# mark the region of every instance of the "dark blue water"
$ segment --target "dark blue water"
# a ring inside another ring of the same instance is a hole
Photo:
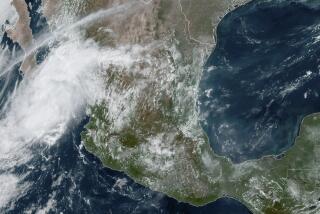
[[[217,30],[217,45],[206,64],[206,69],[200,83],[200,111],[203,118],[202,125],[209,138],[212,147],[218,154],[228,156],[235,162],[239,162],[249,159],[259,158],[264,155],[273,154],[279,154],[287,149],[293,144],[303,117],[311,113],[320,111],[320,77],[319,73],[320,57],[320,1],[298,1],[288,0],[282,1],[276,0],[266,1],[256,0],[227,14],[220,23]]]
[[[46,18],[43,15],[40,9],[42,2],[42,0],[25,0],[28,6],[28,8],[30,19],[30,27],[32,31],[33,36],[35,40],[42,34],[48,32],[49,28]],[[36,63],[39,64],[45,59],[48,54],[49,54],[50,50],[48,45],[45,45],[41,47],[36,51]]]
[[[17,175],[25,176],[20,185],[30,184],[27,190],[11,201],[7,207],[0,211],[0,213],[8,213],[12,214],[29,212],[34,213],[38,210],[47,207],[46,213],[122,213],[180,213],[186,214],[191,213],[234,214],[245,214],[250,213],[248,209],[238,202],[232,199],[226,198],[214,202],[202,207],[195,207],[185,203],[180,203],[173,199],[168,197],[161,193],[153,191],[143,186],[136,183],[123,173],[119,172],[103,167],[100,161],[94,156],[88,153],[81,145],[80,134],[84,126],[88,121],[88,117],[80,123],[75,122],[63,137],[53,146],[47,146],[36,143],[32,145],[33,157],[27,164],[15,166],[13,172]],[[36,20],[40,20],[40,25],[36,21],[32,21],[31,27],[34,34],[44,31],[40,26],[48,26],[42,23],[44,19],[35,14]],[[21,80],[22,77],[18,71],[19,65],[18,63],[13,72],[9,72],[14,78],[10,81],[10,85],[13,85]],[[45,59],[49,51],[47,47],[42,47],[36,57],[38,65]],[[40,1],[27,1],[29,4],[29,12],[34,15],[37,11]],[[118,179],[123,179],[126,183],[122,188],[114,186]],[[7,89],[5,94],[1,99],[5,99],[11,91]],[[0,81],[0,90],[7,86]],[[4,45],[10,45],[10,41]],[[32,9],[36,11],[31,13]]]
[[[21,52],[21,48],[20,45],[16,42],[15,42],[10,38],[8,36],[6,32],[5,32],[2,37],[1,42],[0,40],[0,45],[2,49],[6,48],[6,47],[11,51],[15,50],[19,52],[20,50]]]
[[[40,9],[42,2],[42,0],[25,0],[26,4],[27,3],[30,19],[31,17],[30,23],[30,27],[32,31],[32,33],[35,38],[39,36],[42,33],[48,31],[48,30],[49,27],[46,19],[43,15]]]
[[[208,205],[201,207],[195,207],[184,203],[180,203],[175,200],[136,183],[123,173],[104,168],[99,160],[84,149],[79,147],[80,143],[80,133],[87,120],[86,120],[67,134],[55,145],[51,147],[36,146],[33,148],[35,155],[33,159],[25,165],[16,167],[15,172],[18,174],[29,174],[23,181],[31,184],[31,187],[22,195],[12,202],[12,209],[7,209],[6,213],[22,213],[28,210],[36,209],[46,207],[48,201],[53,203],[53,208],[47,213],[117,213],[121,214],[126,213],[191,213],[234,214],[246,214],[250,212],[242,205],[238,202],[232,199],[221,199]],[[126,179],[126,184],[121,188],[114,186],[118,179]]]
[[[11,93],[12,93],[16,85],[20,82],[22,78],[22,74],[19,69],[21,64],[22,63],[17,63],[11,70],[3,75],[0,76],[0,109],[2,109]],[[0,47],[1,51],[5,51],[7,48],[7,50],[4,55],[6,55],[8,61],[13,60],[17,57],[19,57],[22,53],[23,55],[20,45],[8,37],[7,33],[3,33],[2,38],[0,40]],[[3,115],[0,114],[0,119]],[[2,68],[0,67],[0,69],[4,69]]]

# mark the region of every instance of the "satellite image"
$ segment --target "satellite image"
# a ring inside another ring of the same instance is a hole
[[[0,214],[71,214],[75,213],[114,214],[313,214],[320,214],[320,0],[0,0]]]

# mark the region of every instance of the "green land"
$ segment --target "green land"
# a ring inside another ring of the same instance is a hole
[[[121,49],[121,60],[106,63],[104,68],[105,84],[107,96],[104,102],[99,103],[91,108],[90,120],[81,136],[86,149],[98,157],[106,167],[125,172],[137,182],[157,191],[162,192],[181,201],[200,206],[226,196],[234,198],[242,202],[254,213],[320,213],[320,179],[319,175],[320,165],[320,114],[314,114],[306,117],[302,122],[299,134],[293,146],[279,158],[270,156],[237,164],[232,163],[228,158],[216,155],[210,146],[208,140],[200,126],[196,103],[198,86],[201,77],[203,64],[214,46],[214,30],[221,18],[236,5],[245,3],[247,1],[197,0],[157,0],[145,5],[136,13],[129,14],[128,17],[115,17],[115,20],[101,20],[86,29],[86,36],[95,40],[102,45],[113,50]],[[88,14],[105,5],[102,1],[87,1]],[[105,26],[109,27],[114,31],[98,31]],[[86,14],[86,8],[81,7],[81,15]]]

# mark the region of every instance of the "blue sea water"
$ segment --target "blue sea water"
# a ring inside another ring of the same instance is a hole
[[[184,213],[245,214],[250,213],[248,209],[240,203],[230,198],[224,198],[217,201],[201,207],[195,207],[185,203],[181,203],[161,193],[153,191],[135,182],[123,173],[103,167],[100,161],[94,156],[86,151],[81,143],[80,134],[83,130],[89,118],[84,118],[81,123],[75,123],[68,132],[56,144],[49,146],[42,144],[33,144],[32,147],[33,154],[31,159],[26,164],[20,165],[16,165],[11,172],[18,176],[23,174],[23,179],[19,181],[20,185],[29,185],[26,191],[25,191],[12,200],[4,209],[0,209],[0,213],[8,213],[12,214],[29,212],[33,213],[37,210],[47,208],[46,213],[163,213]],[[0,98],[0,109],[13,91],[15,87],[21,80],[23,76],[19,70],[21,62],[15,65],[10,72],[0,78],[0,91],[4,93]],[[30,26],[35,39],[42,33],[47,31],[48,26],[39,8],[41,4],[41,0],[26,0],[31,18]],[[7,48],[12,52],[11,58],[18,57],[21,53],[21,49],[18,44],[14,43],[4,34],[1,40],[1,49]],[[41,64],[49,52],[48,46],[44,46],[39,48],[36,55],[37,64]],[[116,185],[118,181],[122,181],[123,186]]]
[[[291,147],[298,132],[300,123],[306,115],[320,111],[320,89],[319,85],[320,79],[320,1],[277,0],[265,1],[256,0],[227,14],[220,23],[217,29],[217,44],[206,64],[206,68],[200,83],[199,92],[200,112],[202,116],[202,126],[206,133],[215,152],[221,155],[227,156],[235,162],[241,162],[245,160],[259,158],[265,155],[279,154]]]
[[[17,63],[14,67],[13,65],[12,71],[0,76],[0,108],[1,110],[4,106],[10,94],[14,89],[16,84],[18,84],[22,78],[22,74],[19,70],[21,63]],[[23,53],[22,52],[21,48],[18,43],[12,41],[7,35],[5,32],[3,36],[2,34],[2,39],[0,36],[0,49],[4,49],[3,50],[7,48],[8,58],[10,59],[8,60],[13,59]],[[2,117],[1,113],[0,115],[0,119]]]
[[[200,87],[200,101],[204,104],[207,100],[211,105],[200,105],[201,113],[209,112],[208,125],[202,124],[207,133],[214,149],[219,153],[230,157],[235,161],[259,157],[265,154],[280,152],[291,145],[298,129],[298,125],[304,115],[317,111],[319,107],[317,83],[318,73],[318,44],[317,40],[319,16],[318,4],[302,3],[306,1],[260,1],[256,0],[229,13],[219,25],[217,34],[218,44],[209,59],[206,66],[209,71],[205,71]],[[33,208],[41,208],[55,204],[50,213],[192,213],[233,214],[245,214],[251,212],[241,204],[233,199],[224,198],[202,207],[196,207],[177,201],[158,192],[153,191],[135,182],[123,173],[103,167],[100,161],[81,146],[80,134],[89,118],[84,118],[80,124],[76,124],[54,145],[49,147],[38,144],[33,145],[34,156],[27,164],[14,167],[14,173],[28,175],[22,182],[31,184],[27,191],[17,197],[3,212],[8,213],[22,213]],[[38,8],[42,1],[26,0],[29,4],[29,9],[32,18],[31,27],[35,36],[45,30],[47,25]],[[17,66],[6,92],[10,93],[10,88],[21,79]],[[45,46],[36,59],[39,64],[44,60],[48,51]],[[229,146],[228,136],[236,142],[229,151],[222,148]],[[218,128],[225,123],[233,129]],[[117,186],[117,181],[124,181],[124,186]],[[0,79],[0,88],[6,87]],[[204,91],[213,88],[211,94]],[[12,45],[7,39],[5,45]],[[231,105],[226,109],[222,108]]]
[[[33,151],[39,153],[28,163],[15,169],[16,174],[20,174],[26,171],[30,171],[29,175],[23,181],[32,185],[27,192],[14,201],[13,209],[8,209],[7,213],[20,213],[24,212],[32,207],[45,207],[48,203],[52,202],[56,204],[49,213],[117,213],[121,214],[126,213],[173,213],[190,214],[194,213],[231,214],[245,214],[250,213],[245,207],[238,202],[232,199],[221,199],[215,202],[202,207],[195,207],[184,203],[180,203],[173,199],[168,197],[161,193],[153,191],[135,182],[123,173],[119,172],[103,167],[100,161],[94,156],[88,153],[84,148],[80,146],[80,133],[87,120],[85,120],[63,137],[58,143],[51,147],[35,147]],[[122,188],[115,186],[118,179],[124,180],[125,184]]]

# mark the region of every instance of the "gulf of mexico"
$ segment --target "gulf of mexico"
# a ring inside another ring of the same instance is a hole
[[[302,118],[309,114],[320,111],[319,87],[320,77],[319,73],[320,37],[320,2],[313,1],[281,0],[261,1],[255,0],[227,14],[220,23],[217,30],[217,45],[206,63],[206,68],[200,83],[199,95],[200,111],[202,118],[202,126],[208,137],[213,148],[218,154],[227,156],[235,162],[241,162],[246,160],[259,158],[265,155],[279,154],[288,149],[294,142]]]

